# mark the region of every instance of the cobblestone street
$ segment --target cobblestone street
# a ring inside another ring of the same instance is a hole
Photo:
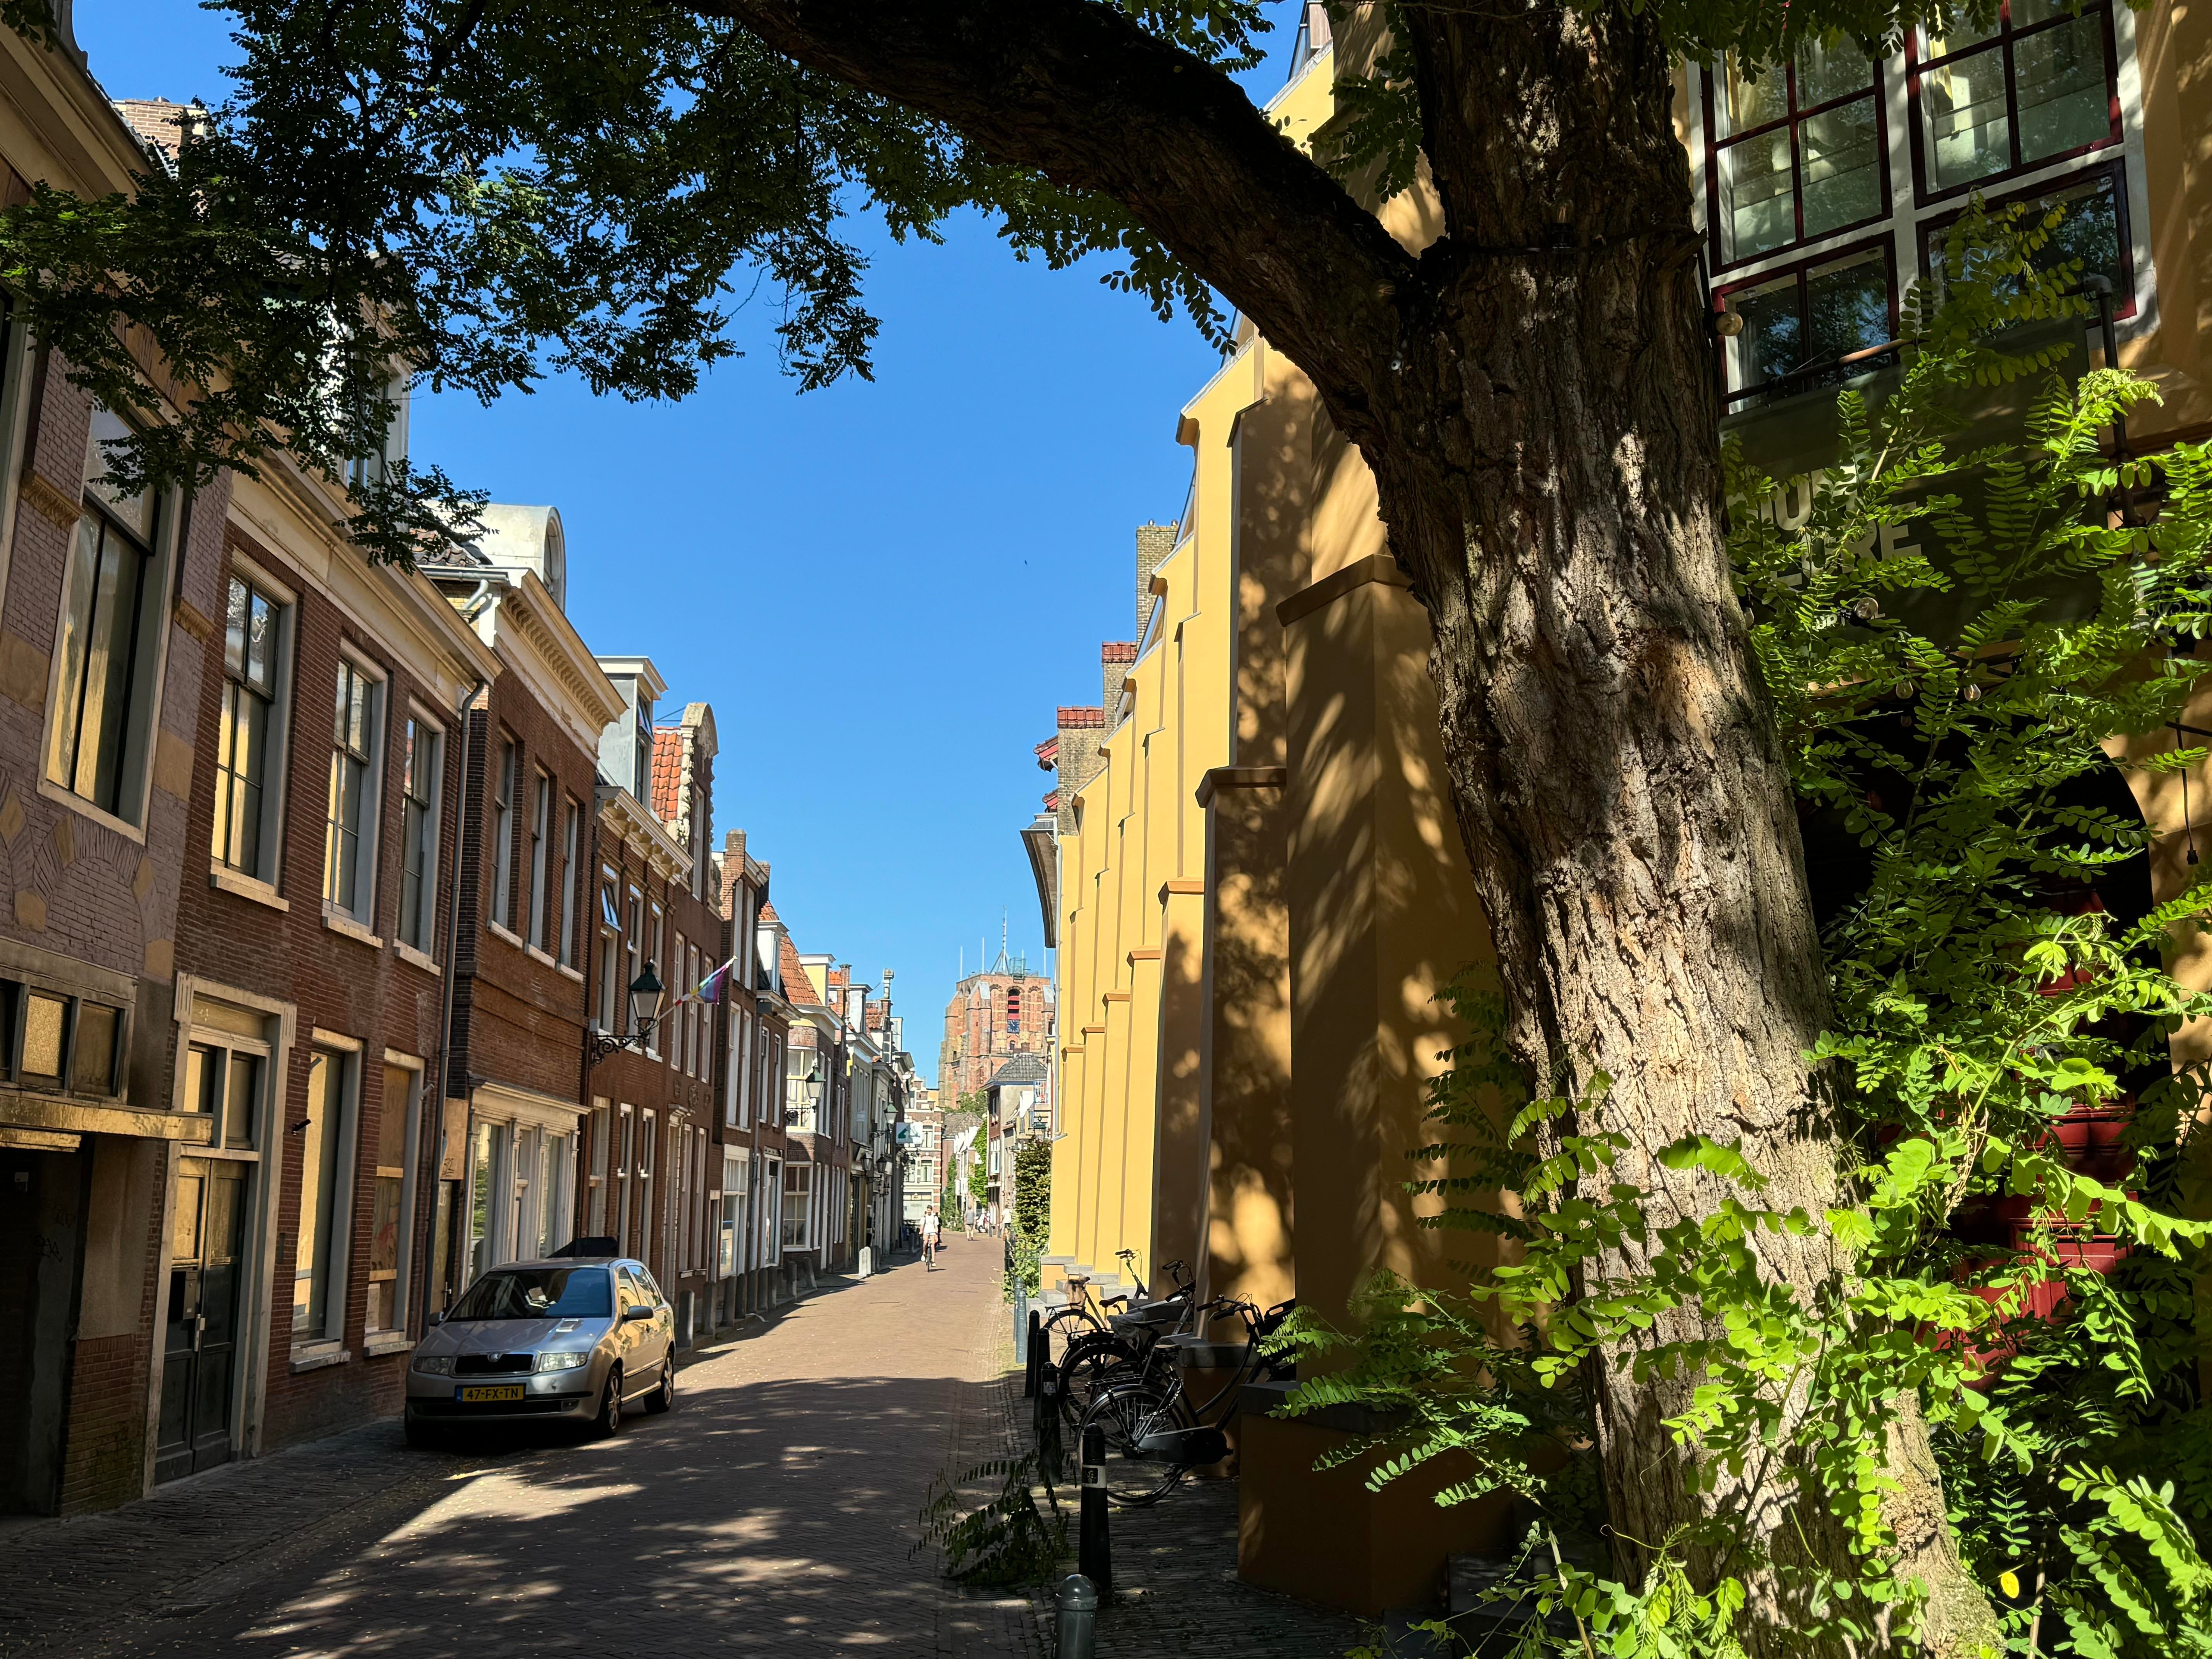
[[[1032,1651],[1026,1601],[966,1596],[939,1578],[933,1552],[915,1550],[917,1511],[931,1480],[956,1459],[997,1448],[1006,1431],[999,1374],[1008,1348],[997,1241],[954,1238],[943,1272],[904,1261],[886,1275],[828,1288],[694,1359],[672,1416],[630,1419],[613,1442],[512,1443],[470,1455],[410,1451],[393,1422],[350,1432],[162,1488],[153,1498],[86,1520],[16,1524],[0,1533],[0,1652],[63,1656],[639,1653],[658,1656],[844,1648],[983,1659]]]

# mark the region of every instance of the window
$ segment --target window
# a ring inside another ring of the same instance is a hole
[[[761,1207],[761,1245],[764,1262],[771,1264],[781,1261],[783,1205],[782,1164],[776,1159],[767,1159],[762,1188],[763,1201]]]
[[[581,809],[572,799],[565,800],[561,875],[561,910],[557,959],[562,966],[575,966],[577,890],[581,871],[579,864]]]
[[[588,1181],[587,1231],[593,1236],[605,1236],[607,1223],[607,1191],[610,1162],[611,1103],[606,1097],[594,1097],[590,1121],[591,1163]]]
[[[386,1065],[376,1142],[368,1275],[367,1332],[404,1329],[412,1231],[413,1160],[411,1154],[418,1123],[418,1073],[410,1068]]]
[[[647,1109],[641,1114],[635,1173],[637,1188],[638,1255],[646,1256],[652,1243],[657,1212],[653,1205],[653,1184],[657,1159],[657,1117],[653,1110]]]
[[[326,816],[326,854],[324,896],[328,906],[366,925],[373,915],[375,803],[376,681],[350,659],[341,658],[337,673],[333,740]]]
[[[393,460],[404,456],[407,450],[408,380],[402,375],[368,394],[369,401],[383,401],[389,411],[382,448],[370,454],[349,459],[345,477],[349,489],[356,494],[384,482]]]
[[[784,1165],[781,1248],[788,1250],[811,1248],[809,1224],[811,1204],[812,1164],[794,1161]]]
[[[530,832],[528,943],[542,951],[546,940],[548,860],[550,854],[551,781],[545,773],[538,770],[535,777]]]
[[[2102,276],[2112,283],[2115,319],[2132,317],[2136,310],[2131,242],[2122,167],[2116,162],[2057,184],[2013,194],[1991,202],[1992,211],[2017,203],[2024,209],[2023,227],[2036,228],[2054,208],[2064,216],[2046,244],[2030,258],[2036,270],[2045,272],[2079,259],[2083,275]],[[1943,257],[1945,238],[1960,215],[1950,214],[1923,222],[1919,230],[1922,269],[1935,271]]]
[[[404,795],[402,832],[402,887],[398,936],[411,947],[427,953],[434,950],[436,910],[436,860],[442,769],[442,732],[412,713],[404,723],[403,765]]]
[[[665,915],[659,904],[654,902],[650,907],[649,959],[653,968],[655,975],[665,988],[672,967],[663,952],[665,936]],[[647,1036],[646,1048],[648,1054],[659,1059],[662,1025],[657,1024]]]
[[[629,1250],[629,1223],[632,1212],[631,1174],[635,1157],[635,1118],[633,1106],[623,1103],[619,1109],[619,1135],[616,1177],[618,1197],[615,1233],[624,1252]]]
[[[513,929],[513,863],[515,794],[518,762],[517,746],[512,739],[501,739],[496,773],[493,841],[494,858],[491,917],[495,925]]]
[[[112,816],[136,823],[143,814],[144,779],[154,737],[155,692],[166,582],[156,565],[157,535],[167,535],[160,503],[151,492],[125,497],[105,482],[106,445],[126,437],[129,429],[117,416],[95,405],[85,464],[85,509],[72,536],[64,575],[46,777]]]
[[[1717,241],[1718,265],[1729,265],[1881,217],[1888,207],[1877,66],[1852,44],[1842,40],[1833,46],[1808,42],[1791,61],[1747,75],[1734,53],[1705,77],[1707,129],[1711,136],[1708,216]]]
[[[1715,294],[1716,307],[1742,318],[1742,332],[1724,343],[1728,406],[1732,409],[1834,382],[1877,366],[1882,356],[1875,349],[1894,338],[1894,287],[1887,242],[1770,273]]]
[[[671,975],[674,982],[668,987],[671,1002],[676,1005],[669,1022],[674,1039],[670,1047],[669,1060],[672,1069],[685,1071],[691,1005],[676,1000],[688,994],[696,981],[684,979],[687,945],[683,933],[676,933]]]
[[[210,1145],[242,1152],[254,1149],[259,1114],[263,1060],[260,1055],[196,1041],[187,1047],[182,1109],[204,1114],[210,1120]]]
[[[277,732],[276,706],[280,627],[285,606],[255,580],[234,574],[228,585],[226,611],[224,681],[216,763],[216,789],[212,830],[212,856],[228,867],[262,880],[274,880],[276,817],[267,788]]]
[[[612,1033],[618,1030],[617,1018],[626,983],[620,972],[623,960],[620,916],[617,908],[616,873],[611,869],[603,869],[600,893],[600,921],[599,975],[599,1024],[603,1031]]]
[[[2121,138],[2116,60],[2109,5],[2085,3],[2077,17],[2066,0],[2008,0],[1990,29],[1973,27],[1960,11],[1942,31],[1923,33],[1915,44],[1911,81],[1914,141],[1922,196],[1931,198],[1962,191],[1982,181],[2116,143]]]
[[[644,902],[640,890],[633,885],[629,890],[627,971],[623,976],[618,1001],[626,1030],[631,1016],[627,988],[639,976],[646,947],[646,934]]]
[[[349,1055],[319,1048],[311,1056],[305,1114],[295,1132],[301,1137],[301,1175],[295,1253],[292,1335],[295,1341],[338,1338],[342,1334],[344,1300],[343,1282],[347,1244],[349,1115],[347,1103]]]

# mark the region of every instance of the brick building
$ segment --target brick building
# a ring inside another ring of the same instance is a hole
[[[164,1203],[185,1151],[206,1127],[167,1087],[180,889],[199,880],[191,806],[204,677],[217,626],[228,480],[187,498],[175,492],[125,498],[106,484],[102,441],[124,428],[66,381],[66,364],[27,340],[0,298],[0,862],[9,891],[0,904],[0,1246],[9,1268],[0,1275],[0,1512],[73,1513],[138,1496],[152,1479],[149,1401],[161,1376],[161,1290],[168,1265]],[[70,51],[46,51],[1,30],[9,115],[0,145],[0,192],[20,202],[33,179],[88,196],[130,188],[131,174],[156,163]]]
[[[441,590],[500,660],[502,671],[468,713],[458,874],[459,923],[454,943],[440,1180],[431,1224],[427,1308],[443,1310],[474,1275],[495,1262],[544,1255],[574,1234],[579,1139],[589,1101],[585,1087],[587,941],[592,938],[594,807],[599,733],[625,704],[565,615],[566,544],[559,514],[552,507],[491,506],[477,544],[446,556],[434,573]]]
[[[1049,1058],[1056,1025],[1056,992],[1049,976],[1029,974],[1024,961],[1003,956],[991,971],[973,974],[959,981],[945,1008],[937,1087],[940,1107],[954,1110],[966,1097],[981,1095],[1001,1066],[1017,1054]]]
[[[210,1142],[184,1161],[173,1185],[166,1269],[176,1279],[168,1309],[157,1474],[179,1474],[398,1408],[434,1182],[422,1179],[440,1118],[436,1083],[448,980],[447,922],[465,708],[501,674],[501,664],[425,574],[371,564],[337,532],[344,505],[327,482],[273,467],[266,482],[234,482],[218,580],[208,600],[225,630],[198,688],[189,858],[209,860],[185,884],[179,915],[173,1065],[175,1107],[204,1114]],[[210,1343],[218,1328],[235,1334],[228,1353]]]
[[[761,1224],[767,1203],[763,1188],[768,1163],[784,1155],[779,1113],[761,1103],[775,1098],[763,1075],[781,1076],[787,1023],[775,1012],[778,1001],[766,975],[757,936],[774,915],[768,902],[770,868],[747,855],[745,832],[732,830],[715,862],[731,970],[720,996],[721,1106],[716,1139],[720,1152],[719,1187],[708,1194],[716,1215],[714,1271],[718,1287],[717,1319],[723,1323],[747,1316],[765,1305],[769,1231]]]

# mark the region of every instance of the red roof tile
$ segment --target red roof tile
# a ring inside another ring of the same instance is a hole
[[[1101,663],[1115,662],[1127,663],[1135,661],[1138,652],[1137,643],[1129,641],[1103,642],[1101,647]]]
[[[1057,726],[1061,729],[1103,728],[1105,724],[1105,712],[1102,707],[1061,707],[1057,709]]]
[[[785,998],[796,1006],[823,1006],[790,936],[787,933],[781,938],[780,970]]]
[[[1056,789],[1042,796],[1042,806],[1046,811],[1059,811],[1060,793]]]
[[[1056,732],[1054,737],[1033,747],[1040,770],[1051,770],[1056,763],[1058,757],[1059,738]]]
[[[763,900],[758,913],[760,921],[772,922],[779,921],[780,918],[771,901]]]
[[[683,732],[680,726],[665,726],[654,728],[650,807],[655,817],[667,823],[674,824],[678,817],[678,799],[680,781]]]

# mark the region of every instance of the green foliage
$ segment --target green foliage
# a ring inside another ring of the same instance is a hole
[[[2017,1651],[2125,1659],[2212,1651],[2212,1408],[2200,1398],[2195,1289],[2212,1235],[2188,1171],[2204,1071],[2171,1062],[2167,1038],[2212,1005],[2174,981],[2163,960],[2212,904],[2201,881],[2137,918],[2108,912],[2092,889],[2142,868],[2152,836],[2121,786],[2203,761],[2160,738],[2209,669],[2187,648],[2212,625],[2212,456],[2198,447],[2118,465],[2099,447],[2114,417],[2155,396],[2149,386],[2107,369],[2065,385],[2035,325],[2081,314],[2072,269],[2034,269],[2054,222],[1988,223],[1976,211],[1949,240],[1945,291],[1911,296],[1902,368],[1887,384],[1839,396],[1840,450],[1801,524],[1782,522],[1776,487],[1730,451],[1731,554],[1807,825],[1833,894],[1824,930],[1836,1013],[1812,1058],[1832,1079],[1845,1155],[1833,1208],[1774,1210],[1740,1146],[1699,1136],[1652,1152],[1664,1169],[1702,1171],[1725,1196],[1698,1218],[1654,1224],[1620,1135],[1588,1127],[1607,1081],[1538,1095],[1503,1052],[1497,988],[1466,981],[1451,994],[1471,1036],[1431,1095],[1435,1138],[1412,1155],[1445,1172],[1411,1185],[1443,1201],[1430,1224],[1496,1235],[1501,1261],[1457,1291],[1376,1280],[1359,1306],[1356,1343],[1302,1314],[1285,1345],[1350,1362],[1299,1387],[1292,1410],[1357,1401],[1393,1415],[1394,1427],[1343,1449],[1379,1485],[1449,1451],[1474,1465],[1438,1502],[1510,1488],[1570,1559],[1534,1558],[1516,1593],[1575,1614],[1598,1653],[1729,1656],[1762,1577],[1803,1609],[1796,1632],[1858,1640],[1912,1617],[1923,1588],[1895,1577],[1886,1446],[1905,1405],[1930,1424],[1959,1543]],[[1571,1560],[1603,1514],[1589,1463],[1588,1380],[1599,1364],[1687,1384],[1668,1429],[1709,1519],[1645,1546],[1650,1571],[1630,1586]],[[1736,1509],[1741,1483],[1783,1487],[1798,1518],[1847,1539],[1855,1572],[1759,1536]],[[2070,1165],[2057,1135],[2099,1112],[2124,1116],[2132,1171],[2105,1180]],[[1758,1243],[1786,1235],[1832,1271],[1803,1297],[1762,1268]],[[2122,490],[2157,501],[2154,524],[2122,524],[2109,509]],[[1580,1651],[1530,1616],[1527,1652]],[[1640,1245],[1641,1273],[1607,1273],[1623,1240]],[[2023,410],[2006,439],[1990,406],[2009,398]]]
[[[954,1476],[940,1476],[933,1484],[921,1514],[923,1544],[942,1551],[946,1575],[962,1583],[977,1586],[1030,1585],[1047,1582],[1066,1550],[1066,1522],[1054,1501],[1048,1514],[1039,1507],[1035,1498],[1036,1457],[1032,1455],[1010,1460],[989,1460]],[[988,1480],[1000,1482],[997,1492],[971,1509],[963,1491]]]
[[[1017,1140],[1012,1158],[1013,1193],[1007,1241],[1012,1267],[1008,1280],[1009,1297],[1016,1284],[1031,1298],[1041,1291],[1041,1258],[1048,1235],[1052,1162],[1051,1142],[1041,1136],[1028,1136]]]

